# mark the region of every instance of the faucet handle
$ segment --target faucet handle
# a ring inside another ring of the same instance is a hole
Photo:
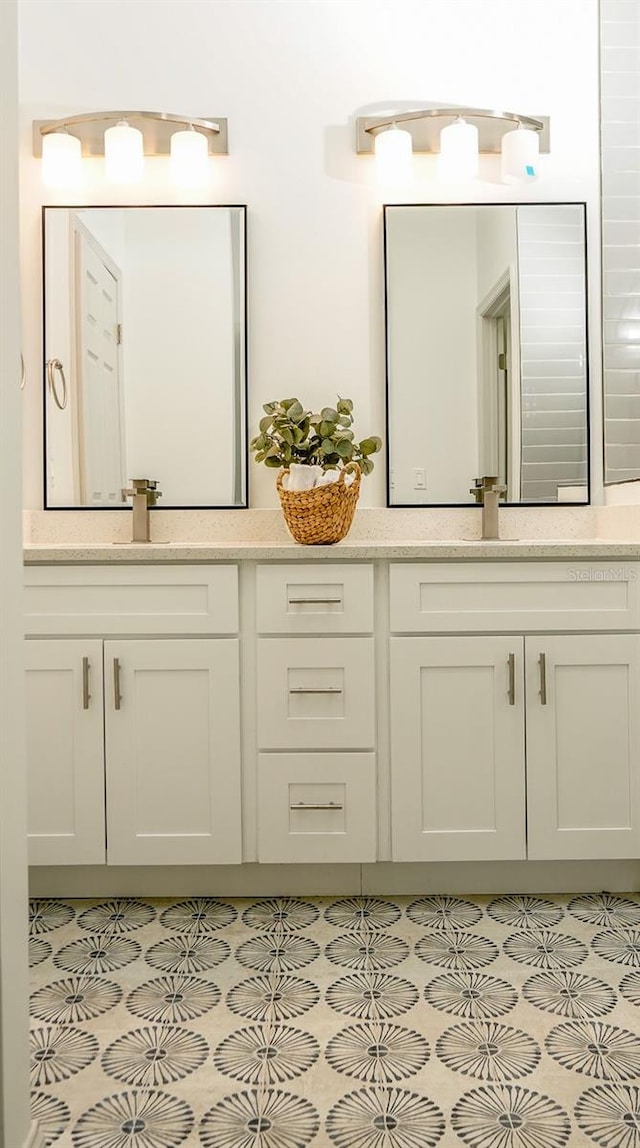
[[[162,496],[162,492],[157,489],[158,481],[145,478],[134,478],[130,480],[132,484],[130,488],[123,488],[122,493],[123,497],[134,497],[137,495],[145,495],[148,505],[153,506],[158,498]]]

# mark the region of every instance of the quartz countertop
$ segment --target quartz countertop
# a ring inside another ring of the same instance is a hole
[[[640,507],[505,507],[500,510],[500,541],[480,541],[480,515],[476,507],[415,509],[358,508],[348,537],[335,545],[303,546],[292,541],[279,509],[204,511],[195,510],[151,512],[152,543],[131,544],[131,515],[116,511],[24,511],[24,559],[27,564],[200,563],[247,561],[297,561],[410,560],[435,561],[640,559]]]
[[[24,562],[30,565],[53,563],[60,564],[167,563],[202,563],[248,561],[343,561],[382,559],[436,561],[537,560],[579,560],[640,559],[640,541],[605,539],[509,539],[487,542],[468,539],[412,540],[345,540],[334,545],[304,546],[291,541],[252,541],[216,543],[179,541],[167,543],[154,542],[147,544],[77,542],[64,544],[59,542],[31,543],[24,548]]]

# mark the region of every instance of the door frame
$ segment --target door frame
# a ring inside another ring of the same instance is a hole
[[[495,331],[495,321],[503,312],[508,301],[510,333],[507,369],[508,405],[507,418],[507,497],[509,502],[519,502],[521,493],[521,395],[519,301],[517,266],[513,263],[496,281],[478,305],[476,315],[478,363],[478,419],[480,468],[483,474],[497,474],[498,444],[498,400],[495,385],[498,364]]]

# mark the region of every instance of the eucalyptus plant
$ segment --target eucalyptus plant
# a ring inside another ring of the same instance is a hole
[[[325,407],[317,414],[305,409],[296,397],[264,404],[265,415],[259,421],[259,433],[250,441],[250,448],[257,462],[273,468],[288,467],[293,463],[322,466],[324,470],[339,468],[351,461],[357,462],[364,476],[370,474],[375,466],[371,456],[381,450],[382,442],[378,436],[370,436],[357,442],[352,429],[353,419],[353,400],[338,397],[336,407]]]

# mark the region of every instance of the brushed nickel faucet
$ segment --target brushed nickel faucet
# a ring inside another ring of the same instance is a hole
[[[499,540],[499,520],[498,516],[499,498],[507,492],[506,485],[499,484],[497,476],[485,476],[475,479],[475,486],[470,489],[470,493],[474,495],[476,502],[482,505],[482,540]]]
[[[137,479],[131,479],[132,487],[123,489],[122,493],[124,497],[131,497],[133,501],[132,542],[146,543],[150,541],[150,522],[149,509],[156,505],[156,501],[163,493],[157,489],[157,480],[152,480],[145,478]]]

